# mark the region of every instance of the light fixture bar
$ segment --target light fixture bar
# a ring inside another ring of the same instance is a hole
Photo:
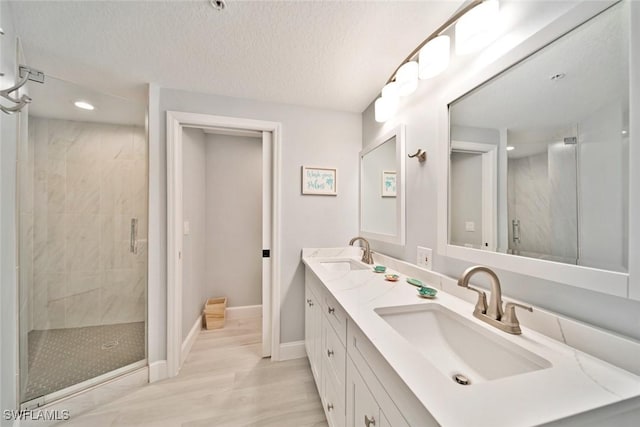
[[[464,15],[472,9],[486,1],[484,0],[472,0],[470,3],[461,9],[451,17],[422,42],[410,53],[394,71],[386,82],[389,83],[394,80],[399,69],[406,63],[411,61],[418,55],[420,51],[427,43],[441,34],[454,24]]]

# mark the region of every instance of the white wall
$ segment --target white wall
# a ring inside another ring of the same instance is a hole
[[[211,297],[227,296],[227,306],[232,307],[262,304],[262,137],[233,136],[209,134],[206,138],[206,293]]]
[[[447,137],[440,124],[445,119],[443,105],[510,65],[515,58],[522,58],[570,29],[570,19],[562,18],[563,14],[573,7],[571,2],[512,2],[504,5],[503,12],[514,18],[509,27],[514,28],[504,40],[478,55],[455,59],[445,74],[429,81],[422,81],[417,91],[402,101],[396,117],[383,124],[375,123],[373,102],[363,114],[363,141],[368,143],[401,123],[406,124],[407,152],[415,152],[419,147],[429,152],[429,159],[424,166],[412,161],[407,162],[407,243],[405,247],[376,243],[372,244],[374,249],[415,263],[417,245],[436,248],[438,227],[446,227],[446,224],[439,224],[437,214],[437,178],[440,165],[436,162],[438,150],[448,150]],[[611,296],[505,271],[497,271],[506,294],[532,304],[611,330],[640,339],[640,302]],[[469,263],[435,254],[434,269],[457,278]],[[639,66],[640,49],[633,48],[635,42],[640,43],[640,32],[633,32],[632,39],[631,77],[640,73],[635,67]],[[640,230],[630,222],[630,241],[640,241]],[[635,87],[632,80],[632,105],[638,105],[640,93]],[[640,4],[632,3],[636,20],[640,19]],[[530,7],[525,15],[512,8]],[[631,189],[633,200],[631,204],[640,207]]]
[[[17,314],[16,249],[16,233],[15,220],[16,198],[16,165],[17,129],[18,115],[10,115],[0,112],[0,186],[0,284],[0,359],[0,409],[14,409],[16,405],[16,386],[17,354],[16,350]],[[16,40],[9,2],[0,2],[0,25],[6,35],[0,37],[0,72],[5,73],[0,78],[0,88],[11,87],[15,82],[16,56]],[[2,417],[1,426],[11,424]]]
[[[183,275],[182,298],[182,336],[183,342],[195,322],[201,315],[206,295],[206,281],[205,272],[207,267],[206,250],[206,220],[205,216],[206,202],[206,161],[205,134],[201,129],[185,128],[183,132],[183,220],[189,223],[189,234],[183,236]]]
[[[300,261],[302,247],[344,246],[357,232],[358,188],[358,154],[361,149],[362,133],[362,117],[358,114],[332,111],[320,109],[159,88],[151,84],[150,90],[149,123],[150,155],[150,205],[149,356],[150,362],[166,359],[166,243],[166,114],[167,110],[191,112],[282,122],[282,167],[281,210],[282,214],[281,281],[273,286],[279,286],[281,295],[281,343],[302,340],[304,333],[304,269]],[[338,196],[301,196],[300,169],[302,165],[338,167]]]

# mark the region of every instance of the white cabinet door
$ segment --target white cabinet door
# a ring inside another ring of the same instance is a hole
[[[347,427],[380,427],[380,411],[379,406],[369,389],[350,359],[347,362]]]

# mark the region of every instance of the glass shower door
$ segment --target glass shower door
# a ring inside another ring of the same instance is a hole
[[[56,399],[145,364],[146,355],[147,231],[147,144],[144,126],[144,105],[103,94],[48,76],[44,84],[32,89],[33,104],[29,108],[28,125],[24,126],[20,146],[18,174],[19,188],[20,374],[21,402],[27,407]],[[79,110],[73,103],[77,98],[94,104],[94,110]]]

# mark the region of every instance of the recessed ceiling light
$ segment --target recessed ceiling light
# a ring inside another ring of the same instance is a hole
[[[567,75],[564,73],[558,73],[553,75],[550,78],[550,80],[554,81],[562,79]]]
[[[86,110],[94,110],[95,107],[91,104],[85,101],[77,101],[73,104],[78,108]]]
[[[515,147],[513,146],[507,146],[506,149],[507,151],[511,151],[515,149]]]

